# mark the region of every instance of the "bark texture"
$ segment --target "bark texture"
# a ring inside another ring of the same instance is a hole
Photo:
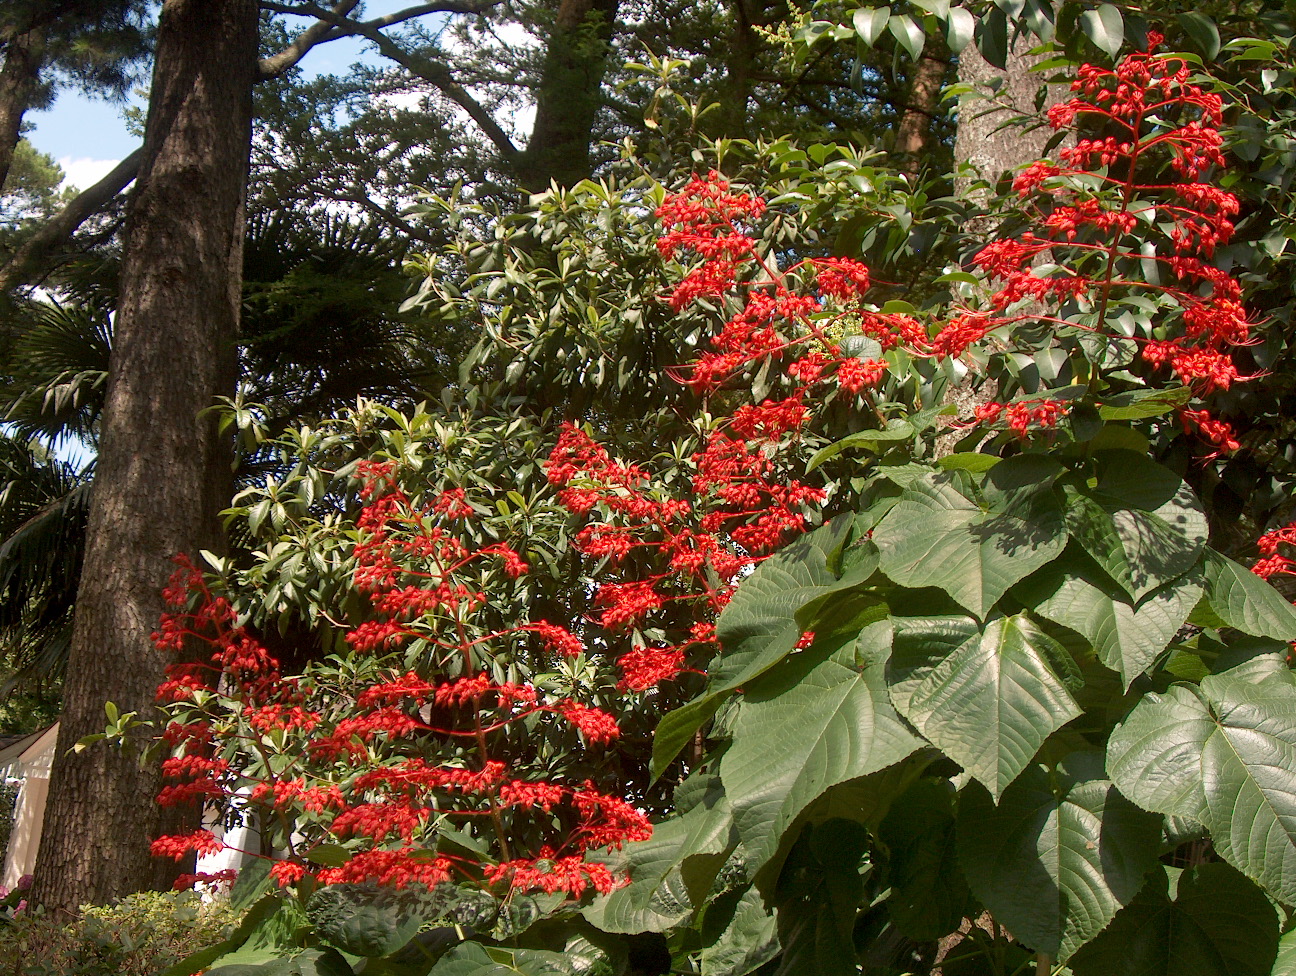
[[[148,712],[166,660],[151,644],[171,555],[213,547],[219,538],[217,513],[230,497],[229,455],[211,417],[199,415],[218,396],[233,390],[243,234],[243,208],[251,131],[251,90],[257,75],[257,0],[165,0],[160,19],[142,166],[128,211],[119,303],[82,583],[79,591],[58,749],[32,894],[52,911],[70,911],[83,902],[102,903],[138,889],[167,886],[176,865],[151,858],[148,843],[173,827],[177,814],[154,805],[159,774],[106,747],[65,754],[80,737],[104,728],[104,701],[113,700],[124,711]]]
[[[533,130],[525,150],[515,162],[520,183],[534,193],[548,187],[551,181],[567,187],[590,175],[592,131],[602,102],[602,86],[619,0],[560,0],[546,50]]]
[[[1037,109],[1037,99],[1045,77],[1031,70],[1040,60],[1026,53],[1032,45],[1032,38],[1018,37],[1011,42],[1005,70],[995,67],[985,60],[972,44],[959,54],[958,82],[975,87],[977,94],[960,97],[954,155],[956,160],[969,163],[980,177],[993,184],[1006,172],[1040,157],[1053,131],[1045,125],[1030,129],[1020,125],[1005,125],[1016,116],[1042,116],[1043,111],[1063,97],[1065,89],[1052,85]],[[973,178],[963,177],[955,182],[958,189],[965,189]]]
[[[894,150],[902,159],[902,165],[906,172],[917,173],[922,168],[923,156],[931,144],[933,122],[940,108],[940,94],[950,67],[949,50],[933,39],[929,39],[926,49],[913,67],[908,95],[897,123]]]
[[[0,188],[4,184],[11,166],[15,149],[19,141],[23,116],[30,107],[39,87],[39,78],[43,57],[43,31],[39,28],[34,28],[4,40],[4,64],[0,72]]]

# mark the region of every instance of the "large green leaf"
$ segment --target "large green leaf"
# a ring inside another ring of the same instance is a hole
[[[1168,389],[1146,389],[1130,391],[1105,397],[1098,409],[1103,420],[1136,420],[1165,415],[1185,405],[1192,397],[1192,389],[1187,386]]]
[[[1163,694],[1146,694],[1109,738],[1106,768],[1109,776],[1123,794],[1145,809],[1204,822],[1207,812],[1202,783],[1202,752],[1205,742],[1218,730],[1198,688],[1187,685],[1173,685]]]
[[[1061,511],[1051,489],[1032,491],[1009,511],[985,511],[980,503],[957,489],[952,476],[930,475],[916,481],[875,529],[873,538],[880,551],[881,568],[894,582],[911,587],[937,586],[981,619],[1012,585],[1062,553],[1066,537]]]
[[[439,905],[433,905],[431,894],[420,898],[416,889],[398,890],[389,885],[363,884],[339,884],[320,887],[306,904],[306,912],[317,934],[328,944],[344,952],[359,956],[379,957],[392,953],[408,943],[419,930],[424,920],[444,917]],[[488,907],[483,919],[489,924],[495,916],[495,901],[487,895],[484,901]],[[459,892],[455,885],[439,885],[435,890],[437,895]],[[471,892],[480,898],[484,893],[477,890]]]
[[[777,850],[782,833],[808,805],[832,786],[881,770],[911,754],[920,745],[897,716],[888,699],[883,672],[891,635],[889,621],[871,624],[825,662],[814,664],[813,658],[788,662],[784,669],[748,689],[734,722],[731,746],[721,759],[719,773],[733,808],[738,833],[754,869],[765,863]]]
[[[879,835],[889,852],[887,876],[891,891],[887,904],[888,915],[898,931],[917,942],[934,941],[954,931],[969,910],[970,894],[959,864],[955,842],[955,820],[953,810],[953,792],[947,781],[926,779],[918,782],[894,802],[881,825]]]
[[[730,922],[715,942],[703,949],[700,958],[702,976],[746,976],[777,955],[779,948],[776,919],[765,906],[764,899],[753,885],[743,891]]]
[[[1212,609],[1228,625],[1252,636],[1263,636],[1285,641],[1296,640],[1296,610],[1267,582],[1232,560],[1214,551],[1208,551],[1205,558],[1206,598]]]
[[[682,814],[656,825],[649,840],[627,844],[612,860],[611,866],[618,871],[628,872],[631,882],[609,894],[598,897],[581,912],[587,920],[604,931],[626,933],[663,931],[692,913],[697,895],[705,895],[709,880],[701,892],[690,892],[683,869],[691,859],[706,861],[712,879],[732,846],[732,810],[717,777],[709,776],[702,779],[703,796]]]
[[[1208,828],[1217,853],[1286,904],[1296,904],[1296,688],[1279,675],[1255,681],[1222,673],[1206,677],[1199,688],[1176,684],[1163,695],[1147,695],[1109,738],[1107,771],[1121,792],[1145,809],[1198,820]]]
[[[765,560],[740,586],[717,622],[717,634],[723,650],[711,666],[709,687],[699,698],[667,714],[659,724],[653,743],[653,775],[660,775],[703,724],[711,718],[725,698],[791,653],[802,633],[797,613],[817,598],[836,590],[859,585],[867,566],[840,579],[829,563],[840,549],[852,527],[850,515],[837,518]]]
[[[887,675],[895,708],[927,739],[979,780],[996,799],[1026,766],[1048,736],[1082,712],[1048,660],[1064,658],[1068,652],[1021,614],[992,621],[982,629],[972,619],[956,617],[896,618],[894,646]]]
[[[969,885],[987,909],[1023,943],[1062,962],[1101,931],[1143,886],[1145,874],[1157,866],[1161,832],[1161,817],[1138,809],[1101,777],[1101,755],[1073,756],[1066,767],[1051,772],[1037,765],[1024,772],[1004,793],[998,805],[978,786],[968,786],[959,801],[958,848]]]
[[[1158,871],[1131,905],[1121,911],[1106,930],[1070,960],[1074,976],[1269,976],[1278,942],[1278,919],[1273,907],[1257,887],[1226,864],[1208,863],[1179,874],[1173,869]]]
[[[486,947],[474,942],[465,942],[453,948],[436,963],[427,976],[573,976],[577,971],[563,954],[541,950],[498,947]]]
[[[353,970],[336,950],[330,948],[325,950],[309,949],[295,951],[283,949],[266,949],[256,950],[264,961],[228,964],[209,970],[210,976],[352,976]]]
[[[852,933],[865,887],[859,869],[869,844],[866,828],[850,820],[831,820],[822,824],[807,826],[788,857],[774,898],[778,913],[778,932],[783,951],[775,976],[855,976],[860,971]]]
[[[1150,592],[1136,604],[1092,567],[1077,559],[1049,567],[1031,577],[1015,590],[1037,613],[1079,633],[1088,640],[1103,663],[1120,674],[1127,689],[1134,679],[1148,670],[1173,638],[1195,606],[1202,593],[1201,580],[1186,576]]]
[[[1074,488],[1066,489],[1068,526],[1072,536],[1135,601],[1189,570],[1195,564],[1209,533],[1203,509],[1189,487],[1175,473],[1137,452],[1122,450],[1095,452],[1099,471],[1096,488],[1082,492]]]

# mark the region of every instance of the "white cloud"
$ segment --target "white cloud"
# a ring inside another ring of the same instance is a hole
[[[82,191],[96,183],[110,172],[121,161],[117,159],[104,160],[85,157],[63,157],[57,160],[65,175],[63,187],[72,186]]]

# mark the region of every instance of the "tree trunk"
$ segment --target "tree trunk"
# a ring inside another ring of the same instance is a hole
[[[165,886],[176,865],[149,857],[149,841],[172,828],[178,816],[154,805],[160,779],[157,769],[139,769],[134,759],[102,747],[66,755],[78,738],[104,728],[104,701],[147,715],[166,660],[149,641],[162,609],[160,596],[174,553],[215,547],[219,538],[217,512],[229,501],[229,450],[204,409],[233,390],[243,234],[243,210],[251,132],[251,90],[257,74],[257,0],[165,0],[160,20],[142,167],[128,211],[118,310],[82,582],[78,597],[57,754],[32,897],[49,909],[70,911],[83,902],[101,903],[139,889]]]
[[[8,39],[4,46],[5,54],[4,65],[0,72],[0,188],[4,185],[11,166],[14,152],[20,138],[22,118],[32,103],[39,86],[39,77],[43,56],[42,31],[33,29]]]
[[[720,136],[735,138],[750,137],[750,107],[753,82],[752,73],[762,42],[754,31],[753,24],[758,17],[763,23],[764,3],[755,2],[755,15],[749,7],[749,0],[730,0],[729,6],[732,13],[732,27],[723,44],[724,50],[721,59],[724,65],[724,75],[719,94],[717,115]]]
[[[977,175],[955,177],[956,191],[968,194],[983,211],[972,215],[963,226],[974,251],[989,242],[999,222],[997,215],[985,211],[992,194],[988,188],[969,189],[978,176],[993,186],[1004,174],[1039,158],[1054,131],[1045,125],[1030,129],[1022,125],[1004,125],[1015,117],[1041,114],[1067,92],[1059,86],[1051,86],[1037,109],[1037,97],[1044,82],[1042,75],[1030,69],[1040,60],[1025,53],[1032,46],[1028,37],[1013,38],[1004,69],[993,67],[971,44],[959,54],[958,82],[975,87],[977,93],[960,96],[954,160],[970,162]],[[957,405],[961,417],[970,416],[976,407],[994,399],[997,391],[994,383],[981,383],[975,373],[962,383],[948,387],[941,403]],[[936,449],[937,457],[951,453],[960,436],[956,431],[940,435]]]
[[[602,96],[602,86],[619,0],[560,0],[547,47],[537,102],[536,119],[526,149],[517,160],[518,181],[533,193],[547,188],[552,181],[567,187],[591,175],[590,142]]]
[[[913,67],[907,99],[897,123],[894,151],[900,158],[902,167],[907,173],[916,174],[922,167],[923,157],[931,142],[932,124],[940,108],[940,96],[950,64],[949,50],[935,39],[929,39],[924,52]]]
[[[975,88],[976,93],[960,96],[954,154],[956,160],[970,163],[977,175],[993,185],[1006,172],[1039,158],[1054,131],[1046,126],[1028,129],[1020,125],[1004,125],[1015,116],[1037,116],[1065,95],[1065,89],[1052,85],[1037,110],[1037,96],[1044,81],[1042,74],[1030,70],[1041,60],[1026,53],[1032,45],[1030,38],[1018,36],[1011,41],[1005,70],[990,65],[971,44],[959,54],[958,82]],[[955,181],[959,191],[966,190],[976,177],[964,176]],[[989,196],[988,191],[973,195],[983,203]],[[1000,82],[997,90],[991,83]]]

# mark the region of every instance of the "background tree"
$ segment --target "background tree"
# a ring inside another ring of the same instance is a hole
[[[139,639],[160,610],[158,592],[166,571],[157,562],[167,553],[220,546],[215,519],[229,495],[229,453],[207,408],[234,384],[247,153],[251,135],[251,89],[257,73],[257,8],[253,0],[215,6],[189,0],[167,0],[160,19],[142,166],[128,216],[115,333],[87,536],[86,560],[78,598],[60,728],[59,761],[54,765],[33,897],[53,910],[69,911],[87,900],[102,901],[145,887],[164,885],[170,872],[151,857],[144,836],[161,829],[166,819],[131,799],[154,788],[157,774],[122,754],[66,754],[71,745],[97,728],[105,695],[132,710],[146,710],[152,698],[137,677],[160,670],[155,651]]]
[[[0,186],[5,183],[19,143],[23,118],[28,110],[49,106],[59,88],[74,86],[96,96],[121,97],[135,78],[134,71],[145,53],[149,4],[140,0],[13,0],[0,13],[0,125]]]

